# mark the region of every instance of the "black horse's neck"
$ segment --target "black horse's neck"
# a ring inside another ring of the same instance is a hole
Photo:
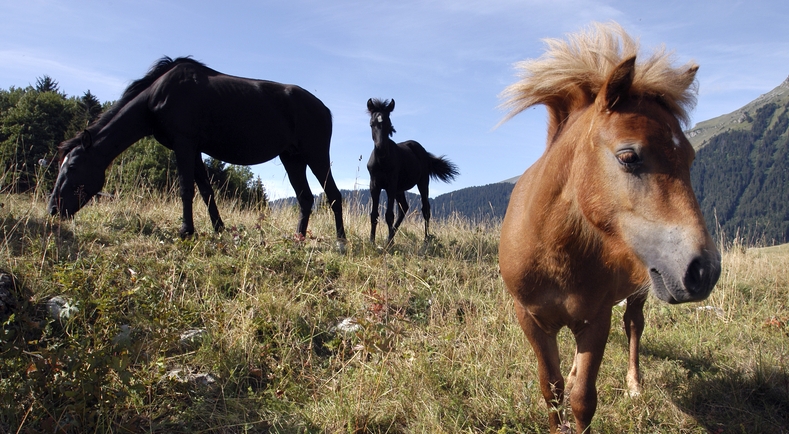
[[[136,99],[126,104],[113,118],[97,131],[93,132],[93,145],[90,152],[95,153],[98,162],[105,168],[109,166],[115,158],[137,141],[154,133],[147,121],[147,105],[136,101],[142,101],[142,99]]]

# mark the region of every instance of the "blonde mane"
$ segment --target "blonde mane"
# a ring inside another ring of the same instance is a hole
[[[546,51],[539,59],[531,59],[516,63],[516,67],[519,71],[519,81],[507,87],[500,96],[504,101],[501,106],[509,111],[502,123],[528,108],[542,103],[549,110],[549,137],[555,134],[573,111],[587,106],[594,101],[613,69],[623,61],[637,55],[639,50],[639,43],[627,34],[619,24],[612,22],[606,24],[594,23],[585,31],[568,35],[566,40],[558,39],[545,39]],[[655,99],[664,106],[686,126],[689,121],[689,110],[695,105],[697,90],[695,75],[698,66],[692,61],[678,68],[672,66],[673,52],[667,52],[665,46],[660,46],[647,60],[637,63],[631,94],[635,97]]]

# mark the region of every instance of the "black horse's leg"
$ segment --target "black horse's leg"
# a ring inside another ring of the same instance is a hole
[[[343,221],[342,210],[342,196],[334,180],[331,171],[328,155],[325,160],[320,162],[312,161],[309,164],[311,170],[316,177],[321,183],[326,196],[334,215],[337,238],[344,241],[346,237]]]
[[[420,197],[422,206],[422,214],[424,219],[425,231],[425,240],[429,240],[429,222],[431,215],[429,199],[429,179],[426,180],[418,184],[418,189],[420,193]]]
[[[370,193],[371,191],[371,204],[372,202],[370,217],[371,224],[370,241],[373,244],[375,244],[375,238],[376,228],[378,223],[379,211],[380,195],[382,189],[371,182]]]
[[[195,161],[195,180],[199,191],[203,200],[207,206],[214,230],[218,232],[224,228],[224,224],[220,216],[215,200],[215,195],[208,176],[207,169],[200,155],[198,154]]]
[[[398,216],[394,226],[395,233],[399,229],[400,225],[405,217],[409,208],[409,205],[406,198],[404,190],[403,192],[398,192],[397,197],[396,195],[396,200],[398,204]]]
[[[314,199],[307,180],[306,173],[307,162],[301,157],[286,153],[280,154],[280,159],[287,173],[291,184],[295,192],[300,209],[300,214],[297,229],[297,233],[306,237],[306,232],[313,205]]]
[[[195,190],[195,180],[194,176],[196,152],[189,148],[176,149],[176,160],[178,168],[179,181],[183,210],[182,225],[179,231],[180,237],[185,238],[193,234],[195,230],[193,220],[193,201]]]

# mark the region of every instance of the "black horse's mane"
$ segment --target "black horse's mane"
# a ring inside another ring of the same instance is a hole
[[[142,78],[131,83],[124,92],[119,102],[119,105],[135,97],[145,89],[149,87],[154,81],[179,64],[189,63],[197,66],[206,67],[206,65],[193,59],[189,56],[185,57],[179,57],[174,60],[167,56],[164,56],[153,64],[146,75]]]
[[[126,89],[119,100],[109,109],[77,136],[91,135],[104,126],[114,117],[121,108],[147,88],[155,81],[163,75],[178,65],[187,63],[202,67],[206,67],[206,65],[189,57],[179,57],[174,60],[168,56],[164,56],[154,63],[145,76],[132,82]],[[72,140],[63,141],[58,148],[60,160],[77,146],[81,144],[83,140]]]

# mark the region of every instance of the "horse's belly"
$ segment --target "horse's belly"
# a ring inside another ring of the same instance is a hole
[[[251,165],[263,163],[271,160],[278,156],[282,151],[282,147],[274,146],[254,145],[228,146],[217,146],[203,149],[202,152],[214,158],[230,164],[241,165]]]
[[[225,129],[218,128],[205,134],[200,142],[199,149],[204,153],[227,163],[239,165],[248,165],[259,164],[271,160],[279,155],[293,142],[293,138],[285,134],[258,129],[248,128]]]

